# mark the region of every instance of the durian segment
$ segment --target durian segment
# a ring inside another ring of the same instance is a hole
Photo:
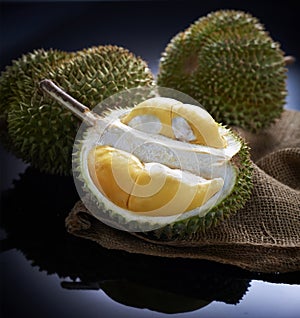
[[[93,181],[99,190],[114,203],[123,208],[127,208],[129,196],[133,188],[139,172],[143,170],[143,166],[137,158],[127,153],[108,146],[99,146],[94,148],[89,152],[88,159],[88,164],[89,172]]]
[[[186,104],[178,104],[172,107],[172,121],[176,120],[178,117],[184,118],[190,125],[193,132],[195,136],[195,140],[190,141],[193,143],[201,144],[216,148],[223,148],[227,146],[226,140],[222,136],[219,130],[219,126],[208,112],[202,108],[194,105]]]
[[[133,128],[147,132],[157,133],[170,138],[208,146],[216,148],[223,148],[227,145],[225,140],[220,134],[218,125],[207,111],[194,105],[184,104],[174,99],[162,97],[156,97],[147,100],[139,104],[128,114],[120,121],[125,124]],[[156,122],[158,118],[160,125]]]
[[[166,166],[156,163],[146,163],[144,173],[140,174],[137,179],[132,194],[129,199],[128,209],[146,216],[166,216],[177,215],[198,208],[204,204],[214,195],[220,191],[224,183],[222,178],[216,178],[211,180],[207,180],[187,172],[175,169],[171,169]]]
[[[131,112],[124,117],[121,122],[132,127],[143,131],[144,118],[146,115],[146,120],[151,116],[158,118],[161,124],[160,129],[158,133],[170,138],[175,139],[175,136],[172,127],[172,107],[178,104],[182,104],[181,102],[171,98],[155,97],[142,102],[133,108]]]
[[[89,140],[88,144],[93,145],[109,145],[124,151],[131,153],[137,157],[143,162],[156,162],[166,165],[170,167],[188,171],[194,174],[200,175],[209,179],[224,175],[223,166],[224,162],[230,160],[234,155],[238,153],[241,147],[241,143],[231,134],[224,128],[220,126],[219,129],[220,133],[227,143],[227,147],[219,149],[202,145],[193,144],[171,139],[161,135],[152,135],[129,127],[115,117],[123,118],[128,110],[117,110],[112,112],[110,119],[110,123],[104,123],[99,121],[99,125],[89,128],[85,133],[83,139]]]
[[[92,179],[98,190],[108,198],[115,204],[122,208],[149,216],[167,216],[179,214],[192,210],[203,205],[214,195],[222,189],[224,183],[222,178],[218,178],[210,180],[206,180],[193,174],[175,169],[156,163],[149,163],[143,164],[134,156],[128,153],[109,146],[96,146],[89,152],[88,159],[89,172]]]

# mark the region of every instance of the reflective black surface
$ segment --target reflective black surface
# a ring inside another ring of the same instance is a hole
[[[1,207],[1,221],[4,232],[1,242],[1,264],[2,312],[5,317],[21,317],[24,313],[31,317],[63,317],[72,313],[72,317],[113,317],[116,311],[122,317],[140,317],[159,316],[163,313],[182,313],[193,312],[196,318],[204,310],[208,316],[218,317],[218,309],[237,317],[244,311],[255,315],[261,311],[267,314],[286,314],[289,309],[289,317],[295,317],[300,308],[298,300],[300,293],[300,273],[280,274],[266,274],[252,273],[233,267],[205,261],[196,261],[177,259],[171,259],[129,254],[124,252],[106,250],[91,242],[71,236],[64,229],[64,218],[78,198],[72,178],[46,175],[28,167],[11,189],[2,192]],[[275,304],[270,307],[270,303],[274,299],[280,302]]]
[[[173,313],[177,317],[300,317],[300,273],[280,274],[267,274],[251,273],[235,267],[204,261],[159,258],[106,250],[91,242],[71,236],[65,231],[64,219],[78,198],[72,178],[42,174],[23,163],[0,147],[1,173],[1,253],[0,257],[1,273],[1,317],[71,317],[75,318],[138,317],[166,317]],[[123,45],[147,60],[152,70],[156,73],[160,54],[172,36],[202,15],[219,8],[235,8],[249,11],[262,20],[273,37],[280,42],[288,55],[293,55],[299,60],[299,5],[293,1],[278,2],[270,1],[250,1],[244,4],[240,1],[209,1],[205,3],[154,1],[150,2],[62,3],[15,3],[1,2],[0,21],[0,56],[1,70],[14,58],[35,48],[50,47],[68,50],[75,50],[89,46],[109,43]],[[300,109],[299,73],[299,61],[289,68],[287,109]]]

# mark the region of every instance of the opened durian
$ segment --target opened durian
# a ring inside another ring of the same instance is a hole
[[[70,54],[67,59],[59,59],[60,55],[53,51],[29,54],[28,67],[23,69],[20,66],[23,60],[17,61],[12,68],[8,68],[6,72],[8,86],[3,87],[6,91],[6,95],[2,99],[9,105],[1,107],[9,110],[6,115],[10,140],[18,156],[42,171],[55,174],[71,174],[71,154],[74,141],[80,122],[66,109],[62,109],[57,102],[42,94],[37,85],[43,78],[48,77],[67,89],[76,98],[83,103],[88,103],[92,108],[109,96],[121,91],[135,87],[153,85],[153,77],[145,61],[135,56],[127,50],[120,47],[108,45],[104,46],[94,47]],[[18,81],[10,80],[15,77],[21,77]],[[50,57],[43,60],[40,55]],[[13,101],[8,97],[13,94]]]
[[[73,151],[73,170],[78,189],[83,201],[94,216],[110,226],[129,231],[149,232],[161,238],[168,237],[184,236],[217,223],[242,207],[250,196],[251,188],[251,165],[247,148],[241,139],[228,129],[216,123],[212,117],[202,108],[165,97],[158,96],[146,100],[133,107],[113,110],[107,116],[103,117],[89,111],[87,107],[75,101],[48,79],[41,82],[42,89],[60,103],[82,118],[84,122]]]
[[[212,115],[218,121],[224,124],[240,126],[254,132],[269,125],[281,115],[285,101],[286,92],[286,71],[284,55],[278,43],[274,42],[257,19],[247,13],[231,10],[220,10],[199,19],[183,32],[176,35],[170,42],[163,53],[160,62],[158,78],[158,85],[172,88],[183,92],[191,96],[201,103]]]

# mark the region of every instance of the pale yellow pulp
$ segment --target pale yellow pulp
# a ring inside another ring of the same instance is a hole
[[[218,125],[214,120],[209,113],[200,107],[188,104],[184,104],[176,100],[168,98],[158,97],[146,100],[134,107],[129,114],[122,118],[122,122],[127,125],[135,118],[139,116],[151,115],[157,117],[161,123],[161,127],[160,134],[173,139],[176,139],[172,125],[173,119],[180,117],[184,119],[188,124],[194,135],[194,139],[189,141],[192,143],[204,145],[216,148],[222,148],[226,147],[226,141],[220,134]]]
[[[164,216],[180,214],[198,207],[202,205],[206,202],[222,188],[224,181],[220,178],[206,180],[188,173],[175,169],[171,169],[163,165],[156,163],[143,164],[138,158],[129,153],[114,148],[109,146],[96,146],[90,152],[88,158],[88,166],[90,175],[98,190],[116,205],[133,212],[151,216]]]

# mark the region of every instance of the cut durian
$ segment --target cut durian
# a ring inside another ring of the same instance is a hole
[[[73,163],[75,180],[83,201],[94,216],[110,226],[129,231],[140,232],[147,232],[162,238],[166,237],[171,238],[188,235],[217,223],[242,207],[251,194],[251,164],[247,147],[239,137],[224,127],[217,125],[218,139],[225,141],[222,148],[178,140],[160,133],[152,133],[131,127],[125,123],[124,118],[135,118],[136,108],[140,117],[140,104],[132,109],[120,109],[113,111],[105,117],[101,117],[88,111],[87,107],[75,102],[48,80],[41,82],[42,88],[64,106],[70,109],[85,121],[82,133],[74,146]],[[159,97],[147,100],[149,113],[156,114],[159,119],[161,110],[167,116],[172,118],[170,105],[179,104],[185,114],[189,114],[189,109],[194,107],[188,104],[181,104],[177,101]],[[186,115],[186,122],[190,123],[190,118]],[[172,127],[172,121],[164,123]]]

